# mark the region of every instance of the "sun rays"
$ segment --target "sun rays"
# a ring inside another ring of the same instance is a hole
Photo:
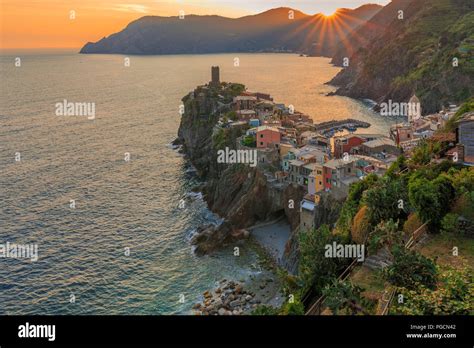
[[[311,45],[313,49],[313,54],[323,54],[328,47],[332,46],[336,43],[341,43],[349,54],[354,53],[354,46],[358,46],[363,42],[361,38],[354,29],[367,22],[364,20],[348,14],[346,9],[339,9],[332,13],[321,13],[314,15],[310,21],[305,21],[298,26],[284,37],[285,40],[290,40],[303,32],[306,35],[302,46],[307,47]],[[377,25],[369,22],[368,28],[376,29]]]

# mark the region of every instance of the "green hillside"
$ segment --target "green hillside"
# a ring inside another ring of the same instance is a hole
[[[420,99],[424,113],[437,112],[444,103],[460,103],[473,95],[474,57],[474,2],[466,0],[420,0],[413,2],[404,12],[404,20],[394,20],[383,33],[352,56],[350,66],[333,79],[332,83],[341,87],[337,93],[360,98],[370,98],[381,102],[390,99],[397,101],[407,101],[414,91]]]

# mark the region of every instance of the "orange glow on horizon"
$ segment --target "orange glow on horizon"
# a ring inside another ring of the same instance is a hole
[[[216,13],[214,9],[178,1],[141,1],[142,6],[126,0],[67,0],[45,0],[41,1],[23,0],[0,0],[0,48],[6,49],[41,48],[79,48],[88,42],[94,42],[122,30],[131,22],[147,15],[156,16],[178,16],[180,10],[184,9],[186,14],[211,15]],[[219,11],[221,15],[229,17],[238,17],[250,14],[240,9],[226,7]],[[71,11],[74,11],[74,19],[71,19]]]
[[[191,0],[187,1],[171,0],[146,0],[135,3],[128,0],[44,0],[40,1],[32,0],[0,0],[0,49],[12,48],[17,49],[40,48],[71,48],[78,49],[88,42],[95,42],[114,33],[121,31],[131,22],[145,16],[178,16],[180,9],[185,9],[185,14],[212,15],[217,13],[222,16],[233,18],[241,17],[252,13],[242,8],[233,7],[232,0],[216,9],[212,0]],[[321,7],[323,11],[316,15],[312,21],[308,21],[292,33],[287,34],[289,38],[303,30],[307,32],[306,42],[311,44],[310,40],[318,40],[318,44],[327,45],[328,39],[344,36],[344,31],[350,29],[348,22],[358,20],[342,12]],[[315,39],[315,33],[319,29],[319,37]],[[71,20],[71,11],[74,11],[74,18]]]

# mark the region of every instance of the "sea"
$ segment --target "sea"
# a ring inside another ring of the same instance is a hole
[[[295,109],[311,115],[316,122],[350,117],[371,122],[371,129],[361,131],[386,134],[393,120],[384,118],[373,112],[368,103],[337,96],[325,96],[335,88],[325,84],[341,69],[331,65],[329,59],[318,57],[300,57],[294,54],[234,54],[153,56],[83,55],[74,50],[1,52],[0,61],[0,249],[7,243],[37,245],[38,259],[0,257],[0,315],[43,314],[148,315],[188,314],[193,304],[202,299],[201,294],[223,278],[242,280],[260,272],[257,257],[252,248],[242,245],[239,256],[234,256],[233,248],[226,248],[210,256],[195,256],[188,240],[199,225],[219,222],[222,218],[209,211],[201,195],[193,190],[200,183],[192,166],[171,144],[176,137],[180,121],[179,107],[183,96],[210,80],[211,65],[220,65],[221,81],[244,83],[249,90],[270,93],[276,102],[294,105]],[[94,105],[94,116],[58,114],[58,104],[71,102]]]

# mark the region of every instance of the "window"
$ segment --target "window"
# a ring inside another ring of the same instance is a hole
[[[263,146],[265,144],[262,142],[260,142],[260,145]]]
[[[260,134],[260,138],[263,138],[265,136],[262,134]]]

